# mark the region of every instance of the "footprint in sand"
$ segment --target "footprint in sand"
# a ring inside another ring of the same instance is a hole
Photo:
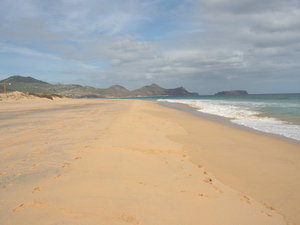
[[[206,198],[210,197],[206,194],[199,193],[198,196],[203,197],[208,197]]]
[[[223,193],[223,191],[219,188],[217,186],[213,185],[213,181],[212,178],[208,177],[205,177],[203,180],[203,182],[210,184],[211,184],[214,190],[219,193]]]
[[[40,165],[40,163],[36,163],[32,164],[32,167],[36,167]]]
[[[64,164],[64,165],[60,167],[64,168],[69,168],[71,166],[68,164]]]
[[[37,168],[35,167],[37,167],[41,164],[39,163],[35,163],[31,165],[30,170],[36,170]]]
[[[17,177],[22,175],[22,173],[16,173],[13,175]]]
[[[264,211],[261,211],[262,214],[268,216],[268,217],[272,217],[272,214],[270,214]]]
[[[134,217],[129,215],[123,214],[117,218],[127,223],[133,224],[136,225],[140,224],[140,221]]]
[[[199,197],[208,198],[220,198],[218,196],[214,196],[201,193],[198,194]]]
[[[72,160],[78,160],[82,159],[82,157],[76,157]]]
[[[223,192],[221,189],[213,185],[214,190],[219,193],[222,194]]]
[[[59,174],[55,176],[54,179],[56,179],[60,178],[64,176],[64,174]]]
[[[245,195],[241,195],[240,198],[240,200],[250,205],[252,204],[250,200],[250,198]]]
[[[48,205],[42,202],[25,202],[27,203],[23,203],[21,204],[17,207],[12,210],[13,212],[17,212],[24,209],[28,207],[45,207]]]
[[[265,203],[262,204],[266,207],[266,208],[271,210],[275,210],[275,208]]]
[[[17,207],[12,210],[14,212],[18,212],[25,209],[29,207],[33,207],[42,209],[45,208],[51,209],[60,213],[64,215],[64,216],[76,218],[85,216],[85,214],[79,213],[77,213],[60,208],[54,207],[45,203],[36,201],[34,202],[26,202],[21,204]]]
[[[82,146],[85,148],[91,148],[91,146],[85,145],[87,146]]]
[[[210,177],[206,177],[202,180],[207,183],[212,184],[212,179]]]
[[[44,188],[41,186],[37,186],[39,187],[35,187],[32,192],[33,193],[38,191],[42,191]]]

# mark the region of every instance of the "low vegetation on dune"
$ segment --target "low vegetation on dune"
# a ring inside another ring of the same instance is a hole
[[[29,95],[41,98],[46,98],[52,100],[54,100],[52,99],[56,97],[59,98],[63,98],[63,96],[56,94],[52,94],[44,93],[40,94],[36,93],[28,93],[28,95]]]
[[[40,94],[36,93],[27,93],[16,91],[12,91],[14,92],[0,93],[0,101],[13,100],[19,100],[34,99],[45,98],[50,100],[54,100],[54,98],[63,98],[63,96],[56,94],[50,94],[44,93]]]

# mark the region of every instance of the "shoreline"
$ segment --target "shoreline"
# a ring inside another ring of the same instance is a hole
[[[196,164],[203,164],[219,180],[223,183],[237,190],[250,196],[263,204],[271,205],[276,209],[292,224],[300,224],[300,218],[298,214],[300,197],[295,191],[300,188],[300,171],[296,165],[300,163],[300,152],[299,143],[295,140],[278,135],[269,134],[236,124],[225,118],[200,112],[193,108],[184,104],[176,103],[155,103],[157,104],[177,111],[181,114],[186,114],[194,118],[189,124],[189,128],[194,127],[189,132],[190,138],[172,137],[176,141],[183,143],[191,156],[191,160]],[[298,223],[291,223],[291,210],[295,207],[292,214],[299,218]],[[205,128],[212,130],[207,135],[205,131],[201,131],[201,127],[203,123],[210,124]],[[205,143],[198,141],[198,145],[188,141],[198,139]],[[185,122],[181,122],[178,116],[178,122],[185,126]],[[291,200],[292,196],[298,200]],[[283,201],[287,201],[285,207]],[[205,139],[201,138],[203,134]],[[212,135],[216,137],[211,139]],[[199,135],[195,134],[199,131]],[[284,200],[287,196],[289,198]]]
[[[225,125],[248,131],[253,132],[257,134],[275,138],[278,139],[300,146],[300,140],[298,140],[284,136],[284,135],[275,134],[262,131],[254,129],[253,128],[242,125],[235,123],[234,123],[228,118],[216,115],[205,113],[197,110],[197,108],[192,107],[187,104],[179,103],[161,102],[157,102],[157,104],[174,109],[180,110],[200,117],[209,120],[224,124]]]
[[[298,209],[299,174],[294,166],[300,162],[298,150],[294,145],[220,124],[189,113],[159,105],[155,102],[138,100],[82,100],[67,99],[59,101],[21,101],[12,103],[2,102],[0,125],[9,124],[0,128],[3,134],[0,138],[0,223],[6,225],[14,224],[18,225],[25,224],[39,225],[42,220],[44,225],[60,223],[69,224],[83,224],[140,225],[178,225],[187,224],[228,225],[233,224],[254,225],[284,225],[286,219],[295,223],[300,221],[295,213]],[[262,200],[254,194],[241,190],[243,181],[250,190],[259,190],[262,184],[262,194],[268,198]],[[279,189],[280,201],[287,201],[284,210],[272,202],[272,198],[278,196]],[[265,173],[258,175],[265,181],[274,183],[274,187],[256,180],[258,171]],[[291,199],[284,195],[287,189],[286,183],[289,184]],[[288,155],[277,154],[283,146]],[[270,154],[271,147],[275,149]]]

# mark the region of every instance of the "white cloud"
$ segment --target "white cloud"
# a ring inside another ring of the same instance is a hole
[[[300,8],[298,0],[289,0],[285,1],[277,0],[268,1],[250,0],[188,0],[164,10],[160,10],[161,4],[167,4],[162,0],[141,1],[137,0],[116,1],[94,0],[66,0],[48,1],[28,0],[24,1],[18,0],[14,1],[2,0],[0,4],[0,39],[2,52],[12,52],[24,55],[77,62],[81,69],[75,72],[73,68],[63,73],[74,73],[94,79],[93,85],[98,81],[110,83],[127,82],[135,86],[152,82],[158,81],[176,85],[183,82],[193,87],[205,80],[210,79],[220,83],[226,79],[232,80],[255,77],[260,73],[261,79],[286,71],[287,77],[294,73],[299,73],[300,49]],[[156,26],[154,30],[158,32],[169,32],[168,39],[159,41],[147,41],[150,31],[141,29],[147,23]],[[176,24],[167,31],[159,27],[161,23],[171,20]],[[206,86],[207,90],[213,86]]]
[[[43,57],[48,58],[54,60],[60,60],[61,58],[55,55],[47,53],[45,53],[28,48],[24,47],[20,47],[8,44],[2,43],[0,41],[0,52],[13,53],[21,54],[24,55],[28,56]]]

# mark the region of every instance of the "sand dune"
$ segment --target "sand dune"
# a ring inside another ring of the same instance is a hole
[[[21,92],[15,91],[14,92],[2,93],[0,93],[0,101],[11,101],[13,100],[18,101],[23,100],[23,101],[25,100],[38,99],[38,97]]]
[[[226,225],[239,224],[248,225],[276,225],[287,224],[275,206],[263,203],[240,191],[233,189],[229,180],[221,176],[223,183],[214,176],[219,174],[218,168],[229,167],[220,158],[232,148],[245,146],[262,151],[255,139],[266,148],[273,146],[286,146],[288,151],[300,150],[297,146],[273,139],[227,127],[223,127],[176,110],[163,107],[152,102],[133,100],[79,100],[66,99],[58,101],[37,101],[1,102],[0,121],[1,134],[0,139],[0,223],[4,225],[77,224],[118,224],[181,225],[185,224]],[[281,210],[290,222],[299,223],[298,217]],[[225,143],[222,131],[226,133],[226,138],[239,137],[233,142]],[[267,174],[262,174],[269,183],[276,182]],[[252,143],[245,141],[246,137],[251,137]],[[203,136],[204,132],[208,134],[216,133],[212,136]],[[276,158],[280,164],[285,158]],[[236,153],[235,157],[240,157],[246,161],[244,157]],[[215,154],[215,164],[210,162]],[[237,170],[237,164],[231,168]],[[232,179],[239,180],[238,175]],[[250,165],[254,171],[256,166]],[[274,176],[278,172],[274,168]]]

